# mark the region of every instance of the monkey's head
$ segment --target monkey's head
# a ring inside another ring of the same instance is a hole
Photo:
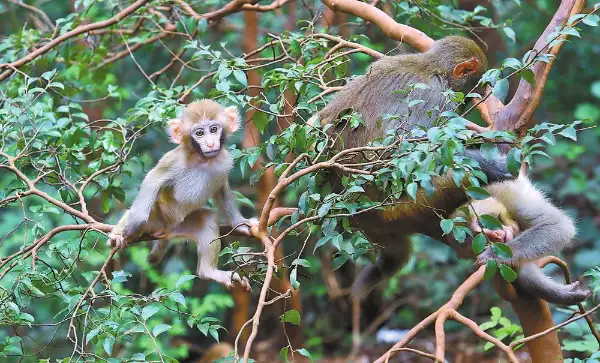
[[[467,93],[473,89],[483,74],[487,71],[488,63],[486,56],[479,46],[472,40],[467,38],[456,36],[449,36],[436,41],[432,47],[427,53],[428,55],[426,59],[435,60],[440,63],[436,66],[440,68],[440,72],[447,80],[449,85],[453,90]]]
[[[239,127],[239,119],[237,108],[233,106],[225,108],[214,101],[206,99],[202,99],[188,104],[179,118],[173,119],[168,122],[168,132],[172,141],[177,144],[181,144],[198,153],[201,158],[212,158],[219,155],[225,142],[227,136],[231,133],[235,132]]]

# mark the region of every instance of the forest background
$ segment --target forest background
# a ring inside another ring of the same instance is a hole
[[[236,166],[230,178],[246,217],[259,215],[284,172],[306,170],[311,165],[290,161],[318,143],[317,135],[304,124],[350,76],[364,74],[370,63],[382,55],[426,50],[429,38],[463,34],[487,45],[483,48],[496,73],[487,77],[494,97],[506,103],[520,97],[518,81],[530,83],[539,104],[526,109],[536,113],[516,130],[537,126],[511,157],[530,162],[530,173],[537,185],[578,222],[578,240],[560,257],[567,262],[572,276],[595,291],[600,289],[600,247],[599,230],[600,175],[598,146],[600,114],[600,33],[595,2],[534,0],[494,1],[314,1],[310,0],[230,1],[6,0],[0,4],[0,119],[2,143],[0,153],[0,356],[19,363],[47,359],[62,361],[198,361],[218,340],[231,343],[236,355],[253,357],[257,361],[290,360],[343,361],[345,357],[373,361],[446,302],[468,277],[477,274],[470,260],[461,260],[445,244],[416,237],[414,257],[406,267],[360,306],[347,295],[358,270],[368,262],[373,249],[358,233],[345,233],[347,217],[331,218],[333,211],[349,207],[327,188],[317,189],[311,176],[299,178],[277,195],[276,207],[300,207],[301,211],[279,221],[275,228],[287,235],[277,249],[253,238],[227,237],[221,260],[241,269],[254,265],[252,295],[192,278],[196,257],[190,244],[176,244],[158,268],[147,264],[150,242],[137,243],[121,253],[105,246],[105,234],[132,201],[144,175],[164,153],[173,147],[163,131],[167,120],[179,113],[183,104],[204,97],[239,106],[245,129],[233,137]],[[395,351],[398,361],[428,361],[443,344],[448,361],[477,362],[507,360],[506,349],[521,347],[523,316],[515,315],[515,306],[500,298],[490,281],[476,282],[461,303],[460,310],[476,327],[448,320],[441,342],[432,325],[423,328],[410,347]],[[582,318],[583,307],[550,307],[554,323],[574,320],[557,331],[546,331],[539,348],[575,361],[599,362],[596,310]],[[550,44],[535,61],[542,68],[554,63],[547,78],[526,57],[540,39]],[[526,348],[537,349],[530,343],[513,355],[520,361],[531,361]],[[464,117],[485,126],[487,120],[475,110]],[[298,230],[285,230],[304,216],[314,216]],[[544,271],[562,280],[561,266],[549,265]],[[594,294],[583,306],[594,310],[599,301]],[[289,214],[292,210],[280,208],[271,213]],[[542,55],[558,51],[556,61]]]

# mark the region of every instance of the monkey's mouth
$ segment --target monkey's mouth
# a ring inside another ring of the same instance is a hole
[[[212,150],[214,151],[210,151],[204,152],[203,150],[203,156],[209,158],[211,158],[217,156],[219,154],[220,150]]]

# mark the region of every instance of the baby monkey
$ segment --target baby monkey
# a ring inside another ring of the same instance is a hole
[[[545,275],[535,262],[538,258],[559,252],[570,243],[575,234],[575,228],[569,217],[546,200],[543,194],[533,186],[525,176],[521,175],[509,188],[502,189],[504,193],[498,193],[500,189],[495,190],[493,186],[486,187],[491,193],[493,197],[482,200],[474,200],[465,205],[469,211],[469,216],[460,210],[453,213],[452,218],[460,216],[466,219],[469,227],[474,233],[482,233],[486,235],[489,241],[505,243],[511,246],[514,257],[511,261],[498,260],[500,262],[507,263],[518,269],[518,276],[515,285],[520,289],[534,296],[556,304],[565,305],[572,305],[582,301],[590,295],[590,291],[581,289],[579,281],[569,284],[562,284],[555,281]],[[496,217],[502,225],[502,230],[491,230],[482,228],[478,222],[477,217],[485,214]],[[535,213],[536,207],[529,208],[517,207],[520,193],[527,194],[528,203],[547,206]],[[551,219],[546,220],[546,213],[550,214],[554,213],[562,215],[564,226],[550,225]],[[483,264],[487,259],[491,258],[489,246],[483,253],[478,256],[478,264]],[[467,254],[472,253],[468,243],[463,250],[468,249]],[[569,229],[570,233],[559,233],[564,228]],[[538,243],[530,243],[532,238]],[[506,192],[512,190],[512,194]]]
[[[179,146],[164,155],[153,169],[148,172],[131,207],[123,216],[110,234],[108,243],[119,248],[126,248],[127,244],[143,235],[147,235],[161,240],[155,242],[149,258],[151,262],[156,263],[161,261],[168,246],[168,239],[181,237],[196,242],[198,256],[197,274],[200,278],[213,280],[221,283],[230,288],[233,283],[239,283],[247,292],[251,289],[248,279],[233,271],[217,270],[218,255],[221,248],[219,237],[218,219],[214,212],[206,207],[209,198],[214,198],[219,210],[224,211],[230,222],[241,234],[250,235],[250,227],[257,221],[245,219],[240,212],[228,182],[228,177],[233,165],[233,160],[225,146],[227,136],[239,128],[239,118],[235,106],[225,108],[211,100],[205,99],[193,102],[186,106],[181,117],[168,121],[168,132],[172,141]]]

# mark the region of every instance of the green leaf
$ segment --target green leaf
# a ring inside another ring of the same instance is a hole
[[[127,272],[123,270],[118,270],[120,271],[115,271],[112,273],[113,277],[111,281],[113,283],[119,283],[127,281],[127,277],[131,276],[131,273]]]
[[[247,81],[247,77],[244,71],[237,69],[233,71],[233,74],[236,80],[245,87],[248,85]]]
[[[498,267],[496,261],[492,259],[491,259],[486,262],[486,267],[484,275],[484,279],[487,280],[491,279],[492,277],[496,275]]]
[[[159,308],[156,306],[150,305],[146,305],[142,310],[142,311],[141,315],[144,320],[147,320],[159,311]]]
[[[153,328],[152,333],[155,337],[166,331],[170,330],[171,328],[171,326],[166,324],[159,324]]]
[[[316,249],[320,247],[326,243],[330,240],[331,240],[333,236],[331,235],[327,235],[329,236],[325,236],[319,239],[315,245],[314,250],[315,252],[316,250]]]
[[[492,249],[495,255],[502,259],[509,259],[513,256],[512,251],[509,246],[503,243],[496,243],[492,244]]]
[[[504,102],[508,94],[509,88],[509,83],[507,79],[501,79],[497,81],[497,82],[494,86],[492,91],[494,96],[496,96],[500,101]]]
[[[443,235],[445,235],[449,234],[452,230],[454,226],[454,221],[451,219],[444,219],[440,221],[440,226],[443,232]]]
[[[53,69],[53,70],[45,72],[40,76],[47,81],[50,81],[54,76],[57,72],[57,69]]]
[[[520,61],[514,58],[507,58],[502,64],[503,67],[506,68],[512,68],[516,70],[521,68],[523,65]]]
[[[534,72],[530,69],[526,69],[520,72],[519,71],[520,76],[527,81],[530,85],[535,86],[536,81]]]
[[[197,25],[196,28],[198,30],[198,34],[201,35],[205,33],[207,29],[208,25],[208,22],[206,18],[203,18],[199,20]]]
[[[503,228],[501,222],[495,217],[490,215],[484,214],[479,216],[479,221],[484,228],[491,230],[502,230]]]
[[[280,359],[284,362],[288,362],[288,356],[289,348],[290,347],[286,346],[282,348],[281,347],[280,354]]]
[[[577,137],[575,128],[572,125],[567,127],[558,133],[560,135],[570,139],[574,141],[577,141]]]
[[[473,239],[472,245],[472,249],[476,256],[477,255],[481,253],[485,250],[487,244],[487,240],[484,234],[482,233],[478,233]]]
[[[592,83],[591,88],[591,94],[596,98],[600,99],[600,81],[596,81]]]
[[[258,111],[256,111],[253,117],[253,121],[258,130],[262,133],[265,131],[266,127],[268,124],[268,118],[266,113]]]
[[[217,343],[219,343],[219,335],[217,329],[215,329],[211,327],[208,331],[209,334],[214,338]]]
[[[301,314],[296,310],[289,310],[284,313],[284,314],[280,316],[280,321],[283,323],[288,323],[299,326],[301,323]]]
[[[297,259],[292,262],[292,266],[298,265],[309,268],[311,267],[311,265],[309,261],[305,259]]]
[[[600,22],[600,18],[598,15],[594,14],[589,14],[583,18],[582,22],[587,25],[590,26],[594,26],[592,27],[598,26],[599,22]]]
[[[296,352],[303,356],[307,357],[311,362],[311,363],[314,362],[314,358],[313,360],[312,356],[309,351],[304,348],[302,348],[297,350],[296,351]]]
[[[522,162],[521,159],[522,150],[517,148],[512,148],[509,152],[507,156],[507,167],[510,173],[515,176],[519,174]]]
[[[185,297],[179,292],[173,292],[169,294],[169,299],[176,303],[186,306],[186,304]]]
[[[290,282],[292,286],[293,289],[297,289],[300,285],[300,283],[297,278],[297,268],[293,268],[290,274]]]
[[[88,332],[88,333],[86,336],[86,344],[88,344],[93,338],[97,336],[100,331],[100,328],[96,328],[92,330]]]
[[[486,199],[490,197],[490,195],[484,188],[472,186],[467,189],[467,194],[472,198],[477,200],[481,200]]]
[[[365,191],[363,187],[355,185],[356,186],[353,186],[346,191],[349,193],[363,193]]]
[[[208,323],[199,323],[201,324],[197,324],[197,327],[200,332],[206,336],[208,335],[208,332],[210,328],[210,324]]]
[[[195,278],[197,276],[193,275],[182,275],[177,281],[175,287],[176,288],[178,289],[182,284]]]
[[[506,265],[502,264],[500,264],[500,271],[502,278],[508,282],[512,282],[515,281],[517,277],[517,273],[510,267]]]
[[[514,42],[516,41],[515,37],[515,33],[513,29],[509,27],[504,27],[503,30],[506,35]]]
[[[411,182],[406,188],[407,192],[411,198],[411,199],[416,200],[416,198],[418,186],[416,182]]]
[[[332,207],[333,204],[330,202],[326,203],[325,203],[320,206],[317,212],[318,217],[324,217],[329,212]]]
[[[348,260],[350,256],[346,254],[343,254],[339,255],[332,260],[332,271],[334,271],[338,269],[345,264]]]
[[[488,321],[479,325],[480,328],[485,331],[486,330],[493,328],[497,325],[497,323],[492,321]]]
[[[113,346],[115,341],[115,338],[111,336],[107,336],[109,337],[106,337],[103,343],[103,347],[105,352],[109,355],[113,354],[112,353]]]
[[[556,140],[554,135],[550,132],[545,132],[541,137],[541,139],[545,142],[550,145],[555,145]]]

